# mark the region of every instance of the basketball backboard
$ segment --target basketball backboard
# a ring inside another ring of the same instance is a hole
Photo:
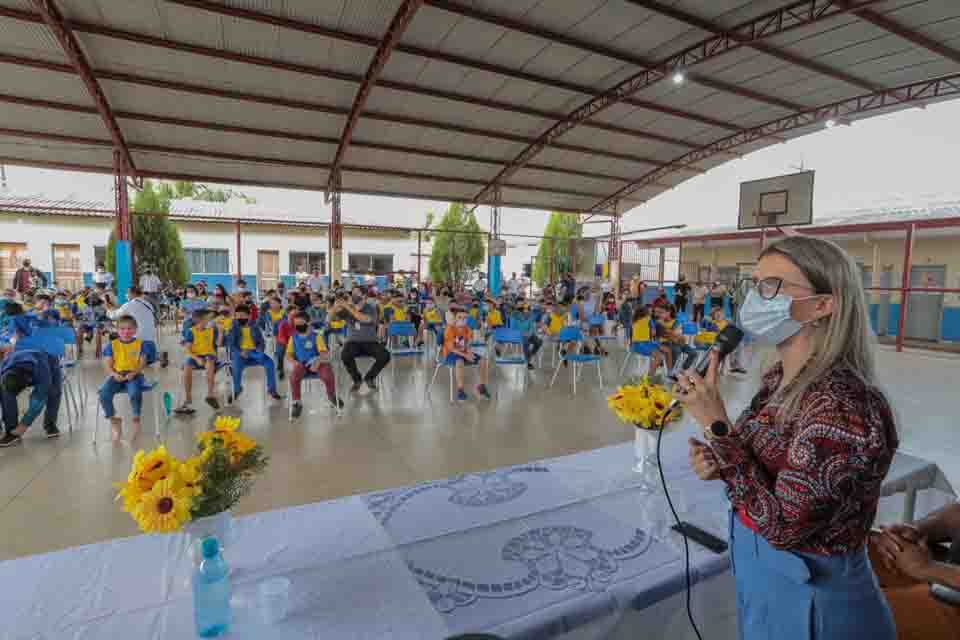
[[[814,176],[814,170],[741,183],[738,229],[805,225],[812,223],[812,211]]]

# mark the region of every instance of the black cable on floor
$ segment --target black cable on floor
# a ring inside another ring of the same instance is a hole
[[[691,604],[691,596],[692,584],[690,566],[690,558],[689,543],[686,536],[681,535],[684,546],[685,578],[686,600],[686,610],[689,622],[699,640],[704,640],[697,626],[693,616]],[[669,495],[662,465],[660,462],[661,444],[662,438],[666,425],[670,418],[670,412],[664,417],[657,438],[656,453],[658,462],[657,466],[659,473],[665,497],[672,514],[678,527],[681,525],[681,521]]]

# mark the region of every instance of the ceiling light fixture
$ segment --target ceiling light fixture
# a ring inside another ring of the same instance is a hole
[[[686,78],[684,71],[679,69],[673,73],[672,80],[675,85],[681,85],[685,82]]]

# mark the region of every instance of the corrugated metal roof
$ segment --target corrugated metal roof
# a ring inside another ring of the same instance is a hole
[[[803,111],[906,85],[947,78],[920,98],[935,102],[960,93],[960,2],[951,0],[673,0],[654,4],[616,0],[426,0],[406,28],[363,108],[354,138],[343,159],[345,191],[474,201],[497,180],[526,206],[607,210],[617,194],[628,204],[646,200],[697,173],[684,167],[684,154]],[[243,184],[322,190],[349,112],[377,48],[404,0],[124,0],[57,0],[85,52],[144,177],[175,175]],[[0,155],[6,162],[110,172],[111,149],[88,143],[110,139],[93,102],[31,1],[0,0],[0,123],[10,135],[0,138]],[[618,85],[652,64],[674,65],[683,49],[696,45],[704,49],[681,63],[689,67],[687,83],[676,87],[668,78],[621,96]],[[775,138],[739,139],[734,150],[743,152],[818,129],[818,123],[781,121]],[[757,22],[762,39],[743,46],[716,37],[771,12],[784,10],[783,19]],[[918,104],[900,101],[904,91],[860,103],[861,110],[844,116],[848,121]],[[539,140],[588,103],[602,108],[541,149]],[[706,171],[734,154],[697,156],[692,168]],[[817,15],[816,19],[797,27],[797,16]],[[607,195],[594,199],[578,196],[599,190]]]

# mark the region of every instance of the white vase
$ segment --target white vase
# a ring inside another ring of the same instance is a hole
[[[634,471],[639,477],[639,483],[635,486],[641,490],[648,493],[655,491],[660,485],[659,471],[659,462],[657,450],[658,431],[640,428],[635,428],[634,452],[635,456]]]

